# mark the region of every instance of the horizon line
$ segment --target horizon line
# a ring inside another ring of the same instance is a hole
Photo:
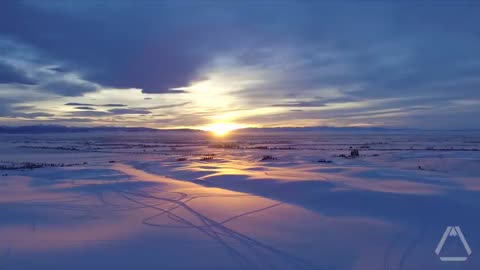
[[[247,130],[278,129],[343,129],[372,130],[397,131],[480,131],[480,128],[461,128],[449,129],[443,128],[427,129],[411,127],[402,127],[380,126],[285,126],[267,127],[269,126],[261,127],[253,127],[244,127],[236,129],[234,131]],[[54,128],[75,129],[79,130],[84,129],[132,129],[142,129],[152,131],[188,131],[186,130],[194,131],[211,132],[200,128],[190,127],[168,128],[157,128],[141,126],[82,126],[50,125],[40,125],[0,125],[0,133],[2,133],[3,129],[42,128]]]

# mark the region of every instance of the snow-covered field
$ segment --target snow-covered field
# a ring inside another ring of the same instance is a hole
[[[0,135],[0,223],[0,269],[341,269],[373,270],[378,269],[480,269],[480,133],[440,132],[402,134],[279,133],[238,134],[224,138],[215,138],[186,132],[172,133],[154,133],[126,132],[26,135]],[[458,236],[448,237],[439,257],[434,251],[448,226],[459,226],[472,252],[468,257]],[[467,256],[464,262],[442,262],[440,256]],[[358,149],[360,156],[355,158],[348,157],[353,149]]]

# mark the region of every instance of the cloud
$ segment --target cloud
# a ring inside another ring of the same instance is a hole
[[[270,105],[273,107],[320,107],[325,106],[325,102],[321,101],[304,101],[300,102],[290,102],[279,104]]]
[[[0,31],[33,45],[55,58],[63,59],[68,70],[79,70],[86,79],[106,86],[118,88],[141,88],[146,93],[170,93],[170,89],[184,86],[196,78],[200,67],[207,62],[212,52],[212,48],[221,47],[219,42],[210,42],[208,48],[202,49],[204,45],[192,46],[203,32],[213,37],[213,33],[204,30],[208,25],[185,24],[183,18],[193,15],[189,9],[181,9],[173,13],[167,9],[150,9],[145,5],[126,4],[123,8],[112,7],[118,12],[117,17],[109,11],[110,5],[87,13],[82,9],[82,5],[74,4],[73,9],[79,12],[70,12],[67,5],[47,5],[31,3],[18,3],[10,2],[0,12]],[[134,15],[131,20],[120,19],[111,24],[98,18],[104,17],[103,12],[107,12],[107,17],[112,16],[120,18]],[[42,33],[46,28],[53,33],[63,33],[60,35],[51,35],[47,38]],[[103,31],[97,31],[99,21],[102,25]],[[150,24],[145,18],[156,18]],[[132,8],[139,9],[137,13],[131,13]],[[175,27],[177,23],[185,27]],[[19,20],[26,17],[30,20]],[[160,25],[162,29],[155,29]]]
[[[148,91],[145,89],[143,89],[143,92],[148,93],[166,94],[177,94],[188,93],[188,91],[176,89],[170,89],[166,91],[157,91],[159,92],[153,91]]]
[[[23,118],[34,119],[40,117],[50,117],[54,116],[54,114],[43,112],[24,112],[34,109],[38,109],[34,106],[27,106],[23,105],[19,106],[13,106],[16,101],[15,97],[14,99],[2,98],[0,95],[0,118]]]
[[[68,103],[64,104],[67,106],[96,106],[93,104],[85,103],[81,103],[72,102]]]
[[[108,107],[125,107],[128,105],[122,104],[100,104],[82,103],[70,102],[65,104],[67,106],[91,106]]]
[[[29,77],[22,71],[2,61],[0,61],[0,84],[12,84],[16,83],[21,84],[25,84],[32,85],[36,83],[36,81]]]
[[[57,73],[64,73],[69,71],[65,68],[60,66],[51,66],[53,67],[48,67],[48,69]]]
[[[33,113],[18,113],[13,115],[13,117],[33,118],[42,117],[50,117],[54,116],[54,114],[41,112],[35,112]]]
[[[91,110],[93,111],[97,109],[91,107],[85,106],[77,106],[79,107],[75,107],[75,109],[84,110]]]
[[[69,115],[76,117],[99,117],[110,116],[111,114],[112,113],[101,111],[95,111],[87,110],[83,110],[81,111],[77,111],[69,112]]]
[[[91,109],[85,109],[77,111],[72,111],[68,113],[70,116],[79,117],[104,117],[111,116],[111,117],[123,115],[142,115],[151,114],[151,111],[139,109],[121,108],[110,109],[107,111],[98,111],[93,108],[89,108]]]
[[[89,92],[94,92],[98,90],[98,86],[92,83],[86,82],[81,82],[62,80],[55,80],[57,81],[52,81],[42,85],[41,88],[48,92],[59,94],[63,96],[81,96]]]
[[[93,105],[95,106],[110,107],[125,107],[128,105],[122,104],[103,104],[101,105]]]
[[[170,108],[181,107],[192,103],[190,102],[185,102],[181,103],[173,104],[161,105],[148,107],[140,108],[134,108],[137,109],[143,110],[142,109],[146,110],[150,110],[163,109]]]
[[[8,35],[6,37],[0,30],[0,83],[11,86],[15,84],[23,84],[25,89],[32,90],[48,94],[53,94],[61,96],[83,96],[85,93],[97,91],[100,85],[83,79],[78,73],[59,68],[57,64],[58,60],[52,59],[43,53],[38,49],[22,42]]]
[[[54,116],[54,114],[42,112],[35,112],[29,113],[15,112],[10,111],[6,112],[0,112],[0,117],[17,118],[23,118],[34,119],[40,117],[50,117]]]
[[[23,106],[16,106],[12,108],[15,110],[30,110],[35,108],[35,106],[21,105]]]
[[[126,108],[124,109],[110,109],[109,112],[117,115],[130,114],[140,114],[138,115],[150,114],[151,112],[152,111],[136,109],[130,109]]]
[[[64,125],[68,125],[70,123],[91,123],[96,121],[95,119],[89,118],[67,117],[69,118],[67,118],[54,117],[47,120],[43,120],[44,122],[53,123],[60,123]]]

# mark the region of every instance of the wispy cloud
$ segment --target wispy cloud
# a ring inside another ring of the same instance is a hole
[[[110,109],[109,112],[113,114],[121,115],[124,114],[131,114],[140,115],[149,114],[152,112],[147,110],[131,109],[126,108],[124,109]]]
[[[93,107],[97,106],[102,107],[125,107],[128,105],[122,104],[100,104],[82,103],[70,102],[65,104],[67,106],[89,106]]]
[[[82,110],[92,110],[92,111],[97,109],[91,107],[85,106],[77,106],[79,107],[75,107],[75,109]]]

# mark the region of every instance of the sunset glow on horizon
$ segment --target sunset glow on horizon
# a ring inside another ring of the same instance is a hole
[[[219,122],[221,123],[217,123],[203,127],[202,130],[211,132],[215,135],[221,137],[228,135],[230,132],[235,130],[248,127],[249,126],[238,124],[233,123],[229,123]]]

